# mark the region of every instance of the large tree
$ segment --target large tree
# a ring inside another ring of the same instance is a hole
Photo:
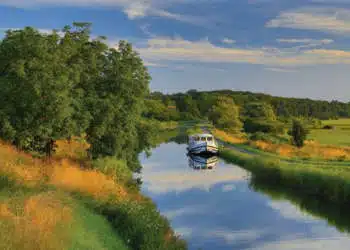
[[[269,121],[274,121],[276,120],[276,116],[272,107],[272,106],[266,103],[262,102],[253,102],[251,103],[247,103],[244,107],[244,116],[247,118],[257,119],[261,119]]]
[[[56,140],[84,134],[91,145],[90,152],[92,157],[114,156],[125,159],[132,165],[136,160],[136,153],[140,151],[145,141],[143,137],[145,126],[141,125],[141,114],[144,107],[143,103],[145,98],[149,93],[149,85],[150,77],[140,57],[132,48],[131,44],[122,40],[116,48],[110,48],[104,41],[103,37],[92,39],[90,35],[90,23],[74,23],[73,27],[67,26],[59,33],[55,31],[50,34],[43,34],[32,28],[26,28],[22,30],[8,31],[5,37],[0,43],[0,137],[13,143],[21,149],[34,150],[51,154]]]
[[[70,80],[65,59],[60,50],[60,36],[55,32],[49,35],[43,35],[36,30],[31,28],[26,28],[22,30],[8,31],[5,36],[0,45],[0,79],[1,97],[0,101],[1,111],[4,120],[1,133],[6,134],[13,130],[11,137],[6,139],[12,141],[18,148],[41,151],[45,151],[49,155],[52,151],[55,139],[68,137],[71,132],[63,128],[70,123],[73,115],[71,92],[72,84]]]
[[[226,130],[230,132],[239,132],[242,128],[242,122],[240,121],[239,114],[239,108],[234,102],[232,98],[223,96],[220,96],[217,100],[215,105],[212,108],[209,114],[210,119],[216,127]]]

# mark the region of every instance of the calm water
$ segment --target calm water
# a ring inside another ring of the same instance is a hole
[[[239,167],[219,160],[213,169],[195,169],[192,162],[186,157],[186,145],[181,145],[174,143],[163,144],[153,151],[151,157],[147,158],[144,154],[140,157],[143,167],[142,177],[143,183],[142,189],[143,193],[152,198],[160,210],[170,221],[175,231],[188,241],[190,249],[212,250],[217,249],[253,249],[266,250],[303,249],[307,250],[322,249],[346,250],[350,249],[350,238],[348,234],[339,232],[335,227],[329,226],[325,220],[316,218],[304,212],[287,200],[273,200],[267,195],[252,190],[250,173]]]

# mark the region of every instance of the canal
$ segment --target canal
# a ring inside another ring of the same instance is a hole
[[[338,216],[340,211],[328,210],[320,212],[323,216],[315,216],[298,206],[297,198],[292,199],[293,195],[282,193],[270,186],[254,182],[254,177],[249,172],[238,166],[226,163],[220,159],[210,159],[209,168],[200,168],[204,164],[198,163],[198,159],[191,159],[186,154],[186,145],[170,142],[161,145],[153,150],[150,157],[142,153],[140,159],[143,166],[142,175],[142,192],[154,201],[162,214],[168,218],[176,233],[187,241],[190,250],[232,249],[236,250],[254,249],[265,250],[303,249],[307,250],[320,249],[334,249],[341,250],[350,249],[350,236],[345,232],[340,232],[339,227],[331,226],[324,216],[329,212]],[[343,225],[343,231],[347,231],[347,227]]]

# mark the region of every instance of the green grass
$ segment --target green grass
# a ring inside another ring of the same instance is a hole
[[[125,162],[112,158],[106,158],[93,161],[83,166],[73,161],[66,160],[55,162],[59,160],[47,161],[34,159],[29,155],[19,152],[10,146],[0,145],[0,152],[0,222],[0,249],[53,250],[78,249],[114,249],[123,250],[127,249],[144,250],[183,250],[187,249],[186,243],[174,234],[167,219],[160,214],[155,204],[139,192],[139,187],[133,182],[132,175]]]
[[[254,156],[232,150],[225,149],[221,153],[221,157],[230,163],[234,163],[248,170],[253,173],[250,185],[254,190],[265,193],[274,199],[288,199],[305,211],[317,217],[327,220],[329,224],[335,226],[341,231],[350,232],[350,221],[347,217],[348,211],[350,204],[350,166],[337,166],[308,164],[288,163],[269,157]]]
[[[333,130],[319,129],[315,129],[311,130],[311,132],[308,138],[316,141],[322,144],[329,145],[346,146],[350,146],[350,119],[340,119],[338,120],[330,120],[322,121],[323,125],[330,125],[335,127],[335,129]]]
[[[283,162],[270,157],[254,156],[232,150],[223,150],[220,154],[222,158],[230,162],[235,163],[249,170],[255,175],[270,181],[275,182],[282,183],[290,188],[302,189],[305,194],[312,196],[316,199],[317,197],[326,198],[330,201],[343,203],[350,201],[350,166],[334,166],[328,165],[300,164]]]
[[[346,146],[350,146],[350,130],[337,129],[333,130],[315,129],[310,131],[312,132],[309,134],[308,139],[314,140],[320,143],[320,144],[329,145]]]
[[[69,195],[58,191],[30,190],[17,186],[16,191],[13,188],[7,189],[3,186],[3,188],[0,194],[0,204],[11,212],[5,213],[4,208],[0,214],[0,249],[34,249],[51,249],[55,250],[62,249],[80,250],[91,249],[101,250],[114,249],[126,250],[129,249],[104,217],[95,213]]]

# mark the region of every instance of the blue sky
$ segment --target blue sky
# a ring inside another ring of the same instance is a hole
[[[320,99],[350,101],[350,82],[348,77],[350,68],[350,0],[131,0],[0,0],[0,33],[9,28],[21,28],[25,26],[33,26],[44,31],[60,28],[75,21],[93,22],[93,34],[107,36],[112,47],[119,39],[126,39],[133,43],[149,68],[153,79],[151,83],[151,89],[171,93],[195,88],[201,90],[223,89],[244,90],[269,93],[275,95],[302,97]]]

